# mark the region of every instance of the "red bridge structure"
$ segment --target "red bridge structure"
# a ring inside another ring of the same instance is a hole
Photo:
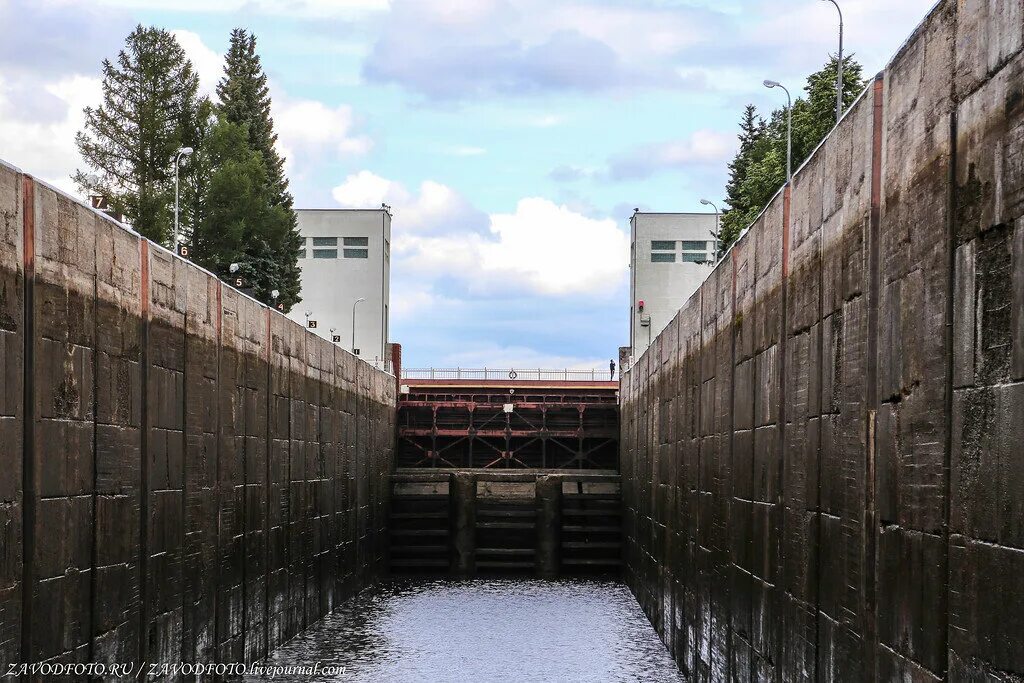
[[[428,369],[402,370],[397,423],[397,467],[587,469],[618,470],[618,381],[604,381],[600,370],[485,369]]]

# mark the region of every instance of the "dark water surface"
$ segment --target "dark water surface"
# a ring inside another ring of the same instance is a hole
[[[620,583],[597,580],[503,580],[445,581],[391,583],[363,595],[277,650],[266,665],[320,665],[345,668],[340,676],[278,675],[274,680],[332,680],[386,682],[436,681],[511,682],[548,681],[680,681],[684,679],[628,589]]]

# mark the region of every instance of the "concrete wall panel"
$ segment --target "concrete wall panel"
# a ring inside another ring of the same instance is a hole
[[[23,236],[25,217],[23,210],[24,177],[14,169],[0,162],[0,367],[0,451],[3,455],[3,466],[0,471],[0,526],[4,531],[2,561],[0,565],[0,657],[5,661],[18,661],[21,653],[22,590],[24,541],[23,534],[24,501],[22,456],[24,447],[25,417],[24,405],[25,301],[24,241]]]

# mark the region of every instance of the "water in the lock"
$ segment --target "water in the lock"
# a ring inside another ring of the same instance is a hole
[[[309,665],[319,660],[321,667],[344,667],[344,673],[336,677],[281,676],[273,680],[331,680],[385,682],[531,682],[682,681],[675,664],[627,588],[618,582],[594,580],[481,580],[460,582],[440,580],[389,584],[361,596],[277,650],[265,664],[272,665]]]

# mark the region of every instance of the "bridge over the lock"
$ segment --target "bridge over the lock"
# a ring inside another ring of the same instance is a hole
[[[625,581],[687,680],[1021,681],[1024,677],[1024,36],[1024,7],[1019,0],[941,0],[825,140],[617,384],[595,377],[396,377],[366,364],[89,207],[5,163],[0,164],[0,656],[2,662],[255,662],[263,659],[390,574],[553,576],[594,572]]]

